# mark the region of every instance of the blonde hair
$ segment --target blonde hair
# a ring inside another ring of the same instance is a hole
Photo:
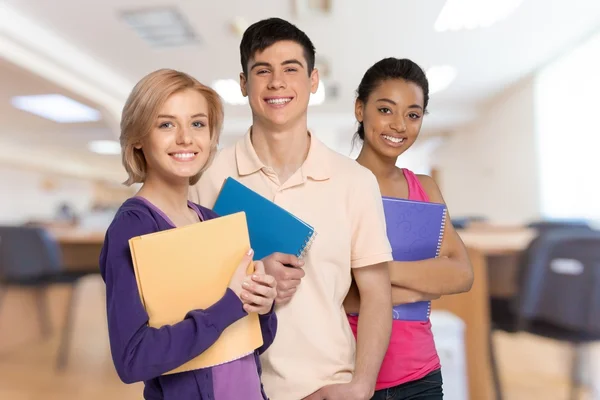
[[[216,153],[224,117],[223,106],[219,95],[212,89],[202,84],[196,79],[185,73],[169,69],[160,69],[147,75],[136,84],[129,96],[123,109],[120,127],[121,131],[120,140],[122,151],[122,162],[129,178],[123,183],[128,186],[135,183],[141,183],[145,181],[147,170],[146,160],[141,149],[135,148],[150,132],[161,108],[170,96],[185,89],[192,89],[203,95],[208,104],[208,121],[211,137],[209,156],[206,163],[196,176],[190,177],[190,185],[194,184],[199,180],[201,175],[211,164]]]

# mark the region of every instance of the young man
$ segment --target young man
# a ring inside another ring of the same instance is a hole
[[[242,71],[240,78],[242,93],[249,98],[254,123],[245,136],[233,146],[221,151],[192,192],[193,200],[212,208],[225,178],[231,176],[315,227],[317,237],[303,261],[286,254],[274,254],[263,259],[266,271],[278,280],[278,295],[275,308],[279,322],[275,342],[261,358],[263,369],[262,379],[268,396],[276,400],[320,399],[337,400],[369,399],[373,395],[377,375],[389,341],[391,326],[391,294],[389,278],[387,262],[392,260],[391,248],[387,239],[380,192],[374,175],[354,161],[329,149],[307,130],[307,111],[310,93],[315,93],[319,82],[318,71],[314,69],[315,51],[312,43],[305,33],[286,21],[274,18],[255,23],[246,30],[240,46]],[[358,339],[356,344],[342,305],[353,276],[359,289],[361,300]]]

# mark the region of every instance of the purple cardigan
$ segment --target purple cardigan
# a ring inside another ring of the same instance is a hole
[[[148,316],[141,302],[133,269],[128,241],[132,237],[174,228],[172,224],[162,212],[140,198],[133,197],[123,203],[107,231],[100,257],[100,271],[106,284],[108,328],[112,356],[118,375],[124,383],[131,383],[141,381],[145,383],[144,398],[153,400],[188,399],[215,399],[212,368],[167,375],[162,374],[180,366],[203,352],[216,341],[225,328],[246,315],[241,302],[229,288],[221,299],[205,310],[191,310],[181,322],[158,329],[147,326]],[[261,373],[259,357],[273,342],[277,327],[276,314],[272,311],[268,314],[259,316],[264,344],[254,354],[259,377]],[[191,203],[192,208],[197,208],[204,220],[218,217],[213,211]],[[262,397],[268,399],[263,390]]]

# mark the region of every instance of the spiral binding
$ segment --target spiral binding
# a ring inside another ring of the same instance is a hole
[[[447,216],[447,209],[445,209],[442,218],[442,224],[438,241],[436,252],[436,257],[440,256],[439,255],[442,244],[445,229]]]
[[[308,237],[307,237],[301,250],[300,249],[296,255],[300,260],[304,257],[311,247],[317,235],[317,231],[313,231],[313,233]]]

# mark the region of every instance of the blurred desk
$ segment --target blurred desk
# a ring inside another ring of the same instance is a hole
[[[469,400],[490,400],[494,398],[493,391],[493,381],[490,365],[489,351],[490,341],[490,317],[487,268],[486,257],[480,250],[468,248],[469,255],[474,271],[474,282],[470,291],[462,294],[446,296],[432,302],[432,309],[446,310],[460,317],[465,322],[465,339],[466,361],[468,377]]]
[[[50,233],[55,237],[61,248],[63,263],[66,269],[79,271],[86,270],[99,271],[99,256],[104,240],[105,232],[93,231],[85,231],[74,229],[67,230],[61,229],[59,230],[50,230]]]
[[[482,228],[458,230],[459,235],[467,247],[476,249],[486,256],[495,255],[506,255],[518,253],[526,249],[531,240],[536,237],[536,230],[528,228]]]
[[[519,261],[522,253],[537,234],[535,229],[520,227],[478,227],[478,228],[457,231],[467,247],[478,250],[486,259],[489,289],[489,298],[509,298],[514,296],[518,290]]]

